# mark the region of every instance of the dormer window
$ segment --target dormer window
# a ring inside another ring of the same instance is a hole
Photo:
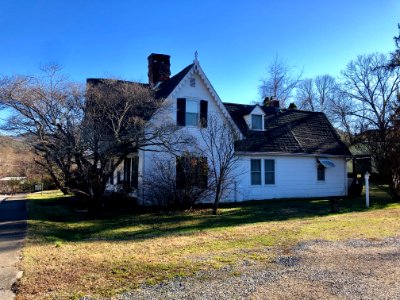
[[[263,120],[263,116],[259,114],[252,114],[251,117],[251,129],[254,130],[263,130],[263,126],[262,122]]]

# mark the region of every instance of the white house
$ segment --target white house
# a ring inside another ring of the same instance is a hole
[[[235,149],[237,158],[234,190],[224,196],[223,201],[239,201],[281,198],[299,198],[310,197],[343,196],[347,194],[347,179],[346,160],[351,154],[323,113],[295,110],[280,109],[278,101],[272,101],[270,106],[246,105],[222,102],[200,65],[198,59],[174,76],[170,78],[170,56],[161,54],[152,54],[148,57],[149,67],[149,84],[156,89],[158,97],[170,104],[170,109],[163,113],[162,119],[175,123],[195,137],[203,130],[200,120],[207,119],[210,114],[215,115],[229,123],[231,130],[236,130],[241,140]],[[145,204],[147,191],[143,183],[146,179],[150,179],[155,170],[154,162],[161,158],[172,159],[168,154],[143,150],[133,153],[115,172],[107,188],[115,191],[118,182],[128,182],[133,186],[135,195]],[[160,122],[159,117],[155,117],[148,122]]]

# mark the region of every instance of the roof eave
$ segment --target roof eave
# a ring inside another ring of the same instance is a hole
[[[249,151],[235,151],[235,154],[239,156],[265,156],[269,155],[274,156],[291,156],[312,157],[330,157],[335,158],[333,157],[340,158],[344,158],[351,157],[351,155],[346,155],[342,154],[338,155],[334,154],[314,153],[295,152],[269,152],[259,151],[255,152]]]

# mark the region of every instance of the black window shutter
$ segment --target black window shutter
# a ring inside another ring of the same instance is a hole
[[[204,100],[201,100],[200,103],[200,121],[201,127],[207,127],[208,113],[208,102]]]
[[[185,122],[186,104],[186,99],[184,98],[178,98],[177,101],[177,125],[180,126],[185,126]]]
[[[131,158],[125,158],[124,161],[124,180],[125,184],[129,185],[130,187],[131,175]]]

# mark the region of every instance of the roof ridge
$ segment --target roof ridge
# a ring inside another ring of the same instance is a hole
[[[299,141],[297,137],[293,131],[290,125],[291,124],[286,123],[285,126],[286,124],[286,128],[287,126],[289,130],[293,137],[297,143],[300,149],[304,152],[305,152],[305,150]]]
[[[194,63],[192,63],[173,76],[167,80],[161,83],[156,90],[156,97],[159,98],[164,98],[168,97],[173,90],[178,86],[181,81],[188,73],[192,68],[194,65]]]

